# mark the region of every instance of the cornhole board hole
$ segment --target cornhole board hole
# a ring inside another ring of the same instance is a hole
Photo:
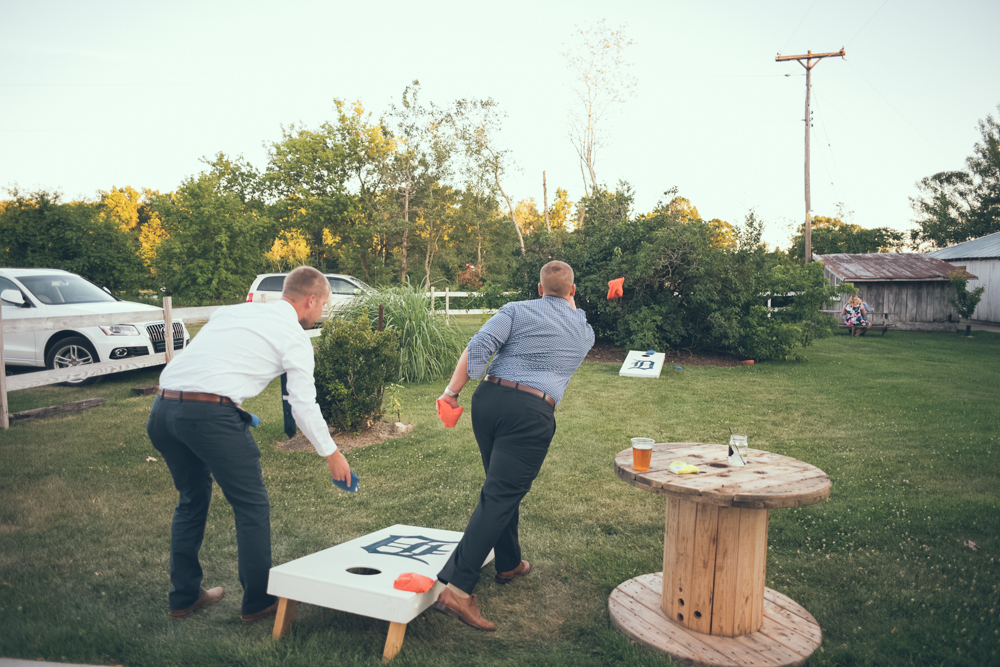
[[[406,625],[434,603],[445,586],[435,578],[464,534],[459,532],[404,525],[395,525],[370,534],[272,568],[269,577],[268,593],[280,598],[273,634],[275,641],[287,633],[294,619],[297,603],[302,602],[388,621],[390,625],[383,655],[383,662],[388,662],[399,652],[404,638]],[[396,590],[393,585],[398,576],[409,571],[435,579],[435,585],[426,594]],[[495,555],[491,551],[483,565],[491,561]]]
[[[629,352],[620,370],[619,375],[623,377],[634,377],[658,379],[664,364],[665,357],[665,353],[657,353],[649,354],[646,352],[633,350]]]

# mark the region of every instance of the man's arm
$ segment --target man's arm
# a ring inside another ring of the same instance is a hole
[[[350,466],[329,434],[328,426],[322,416],[320,408],[316,401],[316,391],[313,371],[315,363],[311,343],[306,339],[306,346],[296,346],[286,351],[282,361],[288,376],[287,386],[289,394],[289,401],[295,421],[320,455],[325,457],[332,477],[348,484],[351,478]]]
[[[456,394],[460,393],[465,384],[469,381],[470,377],[467,370],[469,350],[467,346],[463,352],[458,361],[449,383],[446,388]],[[444,392],[439,399],[445,402],[453,408],[459,407],[457,396],[451,396]]]

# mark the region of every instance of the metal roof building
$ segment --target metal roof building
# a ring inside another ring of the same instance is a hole
[[[814,255],[815,260],[823,263],[825,276],[834,284],[850,282],[859,290],[859,295],[870,307],[876,322],[881,323],[884,318],[897,329],[923,331],[956,331],[959,317],[948,300],[954,292],[949,279],[959,268],[939,259],[916,253],[888,253]]]
[[[981,237],[928,253],[929,257],[942,260],[956,267],[960,267],[976,276],[969,280],[968,287],[973,288],[985,285],[985,292],[971,319],[974,321],[995,324],[1000,322],[1000,232]]]
[[[1000,259],[1000,232],[992,234],[931,252],[926,254],[934,258],[950,262],[954,260],[973,259]]]

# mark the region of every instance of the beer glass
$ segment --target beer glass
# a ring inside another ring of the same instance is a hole
[[[637,471],[648,471],[650,468],[652,448],[654,440],[650,438],[637,437],[631,439],[633,458],[633,468]]]

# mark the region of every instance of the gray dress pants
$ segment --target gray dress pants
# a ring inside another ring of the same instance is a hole
[[[514,570],[521,562],[521,549],[518,538],[519,506],[539,472],[556,429],[553,407],[541,398],[513,388],[501,386],[484,381],[479,384],[471,400],[472,424],[486,473],[478,504],[471,517],[462,539],[437,578],[471,594],[480,577],[480,571],[490,550],[494,550],[496,572],[504,572]]]
[[[244,590],[242,614],[254,614],[273,604],[276,599],[266,593],[271,560],[269,499],[262,477],[259,449],[250,433],[247,414],[230,405],[164,399],[156,397],[147,425],[147,432],[153,445],[162,455],[170,471],[179,494],[179,500],[174,512],[171,532],[169,609],[183,609],[194,603],[201,594],[202,569],[198,557],[204,534],[214,477],[234,511],[237,537],[239,578]]]

